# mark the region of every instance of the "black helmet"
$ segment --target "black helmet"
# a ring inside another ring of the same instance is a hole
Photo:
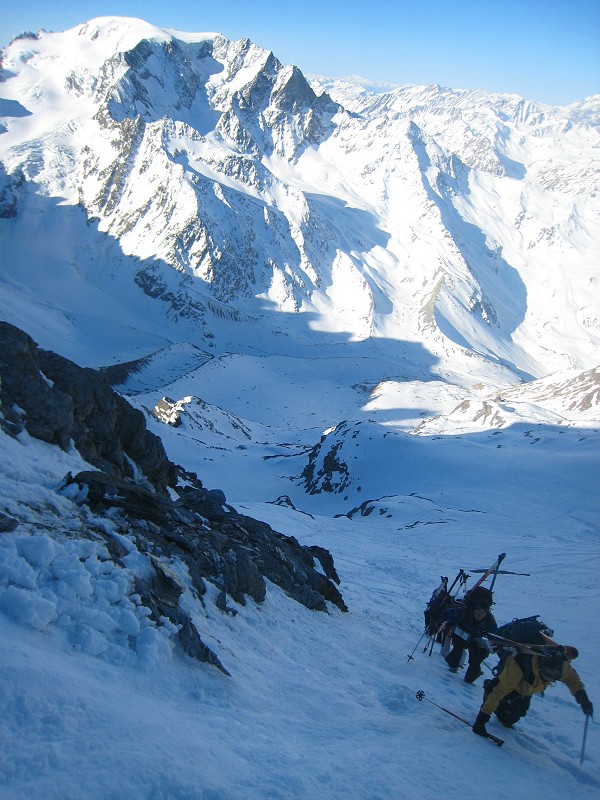
[[[471,590],[466,597],[466,603],[469,608],[473,609],[478,606],[485,606],[489,609],[493,603],[493,595],[491,590],[482,586],[478,586]]]

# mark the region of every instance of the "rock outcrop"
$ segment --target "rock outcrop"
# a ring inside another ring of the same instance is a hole
[[[75,447],[86,462],[97,469],[67,475],[56,491],[79,505],[86,505],[96,517],[118,515],[129,542],[152,565],[152,574],[137,577],[135,589],[156,622],[166,617],[178,629],[177,638],[185,653],[227,671],[215,653],[205,645],[191,618],[178,601],[188,589],[203,603],[209,582],[217,587],[216,604],[224,613],[237,614],[234,604],[244,605],[248,596],[258,603],[265,601],[267,580],[280,587],[292,598],[310,609],[326,611],[328,601],[344,611],[348,610],[336,585],[340,583],[330,553],[322,548],[301,546],[296,539],[274,531],[269,525],[236,512],[220,489],[207,490],[196,475],[169,461],[159,438],[147,430],[144,415],[118,395],[100,372],[82,368],[55,353],[44,351],[24,332],[5,322],[0,323],[0,427],[14,437],[23,432],[66,450]],[[128,553],[113,536],[106,534],[106,544],[116,563]],[[12,531],[18,522],[2,514],[0,530]],[[171,567],[174,560],[186,567],[189,585]],[[96,525],[94,536],[103,535]]]

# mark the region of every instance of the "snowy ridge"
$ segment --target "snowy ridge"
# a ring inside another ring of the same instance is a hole
[[[550,376],[517,388],[508,389],[497,396],[481,400],[465,399],[447,417],[437,417],[423,422],[416,428],[415,433],[425,434],[505,427],[523,422],[541,422],[555,426],[571,425],[577,427],[590,423],[594,426],[598,421],[598,405],[599,381],[598,368],[584,372]]]
[[[0,688],[4,757],[0,764],[0,798],[49,800],[159,800],[301,800],[464,799],[466,787],[484,787],[488,800],[595,798],[600,787],[598,733],[590,724],[584,763],[580,764],[583,715],[562,684],[533,699],[529,715],[508,732],[493,718],[488,729],[507,741],[501,750],[478,738],[463,724],[415,698],[417,690],[472,722],[482,702],[481,678],[471,687],[449,672],[437,649],[407,659],[423,632],[423,609],[441,576],[483,569],[504,551],[506,570],[496,581],[494,613],[499,622],[539,613],[560,642],[579,647],[578,669],[593,703],[600,703],[598,603],[600,436],[600,283],[598,97],[557,109],[512,96],[436,87],[367,87],[307,78],[248,40],[164,30],[132,18],[102,17],[62,33],[17,39],[3,50],[0,77],[0,316],[27,331],[43,348],[102,371],[160,439],[169,460],[203,481],[225,526],[232,507],[313,553],[318,580],[325,577],[323,547],[332,554],[349,614],[327,599],[323,614],[295,601],[294,571],[289,592],[266,580],[261,603],[207,579],[202,599],[193,588],[187,560],[206,532],[206,516],[194,516],[195,532],[177,556],[160,558],[161,570],[183,590],[173,611],[185,613],[225,671],[183,655],[172,619],[155,619],[134,587],[154,557],[145,534],[179,535],[146,518],[140,529],[126,521],[118,492],[106,514],[91,511],[89,489],[65,477],[92,469],[73,445],[54,447],[12,427],[22,408],[0,408],[0,636],[11,645],[3,649]],[[224,574],[242,575],[248,549],[231,550],[215,531],[213,545]],[[122,492],[145,477],[127,446]]]
[[[209,354],[190,344],[180,344],[169,346],[138,360],[105,368],[104,372],[115,387],[131,395],[141,392],[159,388],[187,374],[205,363],[213,357]]]
[[[278,311],[309,319],[312,327],[362,338],[419,340],[439,359],[482,358],[522,376],[540,377],[560,369],[589,368],[600,362],[597,303],[589,295],[597,275],[598,154],[597,103],[594,99],[567,109],[541,107],[516,97],[427,87],[402,87],[380,95],[364,94],[354,103],[347,89],[341,98],[350,110],[312,89],[302,74],[246,40],[230,42],[218,34],[182,35],[129,19],[101,18],[63,33],[16,40],[2,53],[3,126],[0,153],[5,172],[0,190],[5,281],[22,264],[26,285],[36,285],[34,244],[23,250],[24,227],[51,238],[57,262],[50,268],[58,280],[68,280],[75,261],[79,279],[103,294],[104,313],[125,323],[124,313],[110,297],[129,295],[128,307],[144,303],[139,293],[157,299],[172,339],[224,345],[213,301],[230,306],[230,314],[270,312],[269,329],[278,325]],[[81,360],[65,332],[47,345]],[[55,291],[50,304],[69,319],[75,310]],[[6,316],[23,295],[13,283],[3,311]],[[146,337],[159,334],[136,321],[133,326]],[[572,297],[567,308],[555,298]],[[72,246],[63,248],[66,229]],[[49,224],[41,231],[39,213]]]

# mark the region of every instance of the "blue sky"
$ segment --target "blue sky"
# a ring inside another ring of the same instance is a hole
[[[600,0],[373,0],[366,2],[355,0],[299,0],[295,3],[270,0],[202,0],[196,4],[190,0],[72,0],[26,0],[22,3],[4,1],[0,19],[0,46],[5,46],[15,35],[26,30],[62,30],[97,16],[115,15],[140,17],[158,26],[188,31],[219,32],[231,39],[245,37],[270,50],[285,64],[296,64],[303,72],[339,77],[356,73],[375,81],[421,84],[436,83],[453,88],[480,88],[488,91],[512,92],[540,102],[562,104],[600,93]]]

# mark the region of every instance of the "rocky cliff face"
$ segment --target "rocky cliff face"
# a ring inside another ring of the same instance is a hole
[[[245,604],[247,596],[259,603],[265,601],[267,580],[281,587],[291,597],[311,609],[326,611],[328,601],[345,611],[346,606],[336,586],[339,582],[330,553],[319,547],[302,547],[295,539],[276,532],[266,524],[236,512],[220,490],[207,490],[196,476],[169,461],[159,439],[147,430],[143,415],[112,390],[105,377],[93,370],[83,369],[56,354],[40,350],[28,335],[7,323],[0,323],[0,429],[14,438],[24,433],[67,451],[75,448],[83,459],[96,468],[67,474],[55,492],[73,502],[76,525],[56,517],[54,533],[58,540],[88,538],[104,541],[116,566],[133,552],[146,558],[152,569],[140,572],[133,588],[157,625],[169,620],[185,653],[227,671],[215,653],[203,641],[186,604],[179,601],[189,590],[202,603],[209,585],[216,589],[216,605],[225,613],[235,614],[235,603]],[[29,511],[21,507],[17,515],[0,514],[0,530],[16,530]],[[109,534],[102,520],[118,521],[120,537]],[[174,564],[182,565],[190,581],[185,583]]]
[[[8,432],[15,434],[25,428],[31,436],[66,449],[73,445],[88,463],[120,479],[139,479],[145,481],[153,491],[165,496],[168,487],[176,484],[177,469],[168,459],[159,438],[147,430],[143,414],[135,409],[113,390],[107,380],[95,370],[81,368],[57,354],[40,349],[25,333],[6,323],[0,323],[1,354],[0,359],[0,396],[3,418],[1,422]]]
[[[557,110],[511,96],[410,86],[377,96],[340,83],[313,81],[314,89],[296,67],[286,66],[248,40],[230,41],[219,35],[174,35],[136,20],[101,18],[63,33],[16,40],[3,52],[0,160],[0,215],[11,271],[33,261],[23,247],[23,230],[37,223],[41,197],[60,199],[47,235],[62,267],[76,263],[85,280],[111,294],[111,280],[118,275],[158,302],[161,318],[179,324],[186,338],[219,339],[219,318],[276,311],[312,314],[324,327],[361,338],[420,340],[439,359],[463,353],[535,378],[563,368],[590,368],[599,360],[598,313],[585,287],[598,277],[592,267],[598,209],[597,100]],[[553,300],[557,293],[573,299],[567,309]],[[80,217],[66,213],[64,205],[82,209]]]

